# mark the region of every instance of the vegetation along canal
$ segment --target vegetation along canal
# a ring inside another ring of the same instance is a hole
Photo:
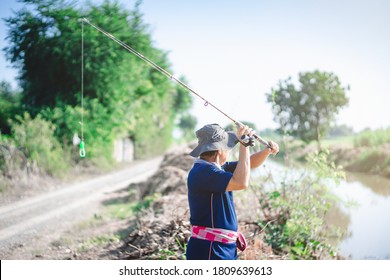
[[[326,218],[327,223],[338,226],[345,234],[341,239],[329,241],[339,250],[339,254],[348,259],[390,259],[390,243],[388,239],[390,235],[390,219],[387,217],[390,212],[390,180],[386,178],[379,176],[355,173],[346,173],[346,180],[341,180],[339,185],[331,188],[332,192],[343,201],[330,210]],[[275,176],[286,172],[293,177],[295,173],[300,174],[299,170],[287,170],[284,166],[273,161],[269,161],[263,170],[258,174],[253,174],[256,176],[273,170]]]

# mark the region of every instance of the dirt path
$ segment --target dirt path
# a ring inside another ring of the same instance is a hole
[[[38,239],[41,241],[47,237],[47,239],[54,238],[58,233],[70,228],[75,223],[93,214],[99,206],[100,202],[108,197],[113,192],[126,187],[131,183],[142,181],[154,173],[158,168],[163,157],[159,157],[150,160],[138,161],[126,168],[115,172],[76,184],[59,189],[46,194],[0,207],[0,258],[6,258],[12,256],[11,251],[25,244],[30,244]]]

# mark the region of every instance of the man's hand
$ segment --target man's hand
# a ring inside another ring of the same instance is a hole
[[[245,125],[241,126],[238,126],[237,131],[237,133],[236,133],[239,140],[241,140],[241,138],[244,134],[245,135],[249,137],[253,136],[254,132],[255,131],[251,128]]]
[[[279,147],[278,144],[272,141],[268,141],[270,147],[267,147],[267,150],[269,151],[269,155],[270,154],[276,155],[279,151]]]

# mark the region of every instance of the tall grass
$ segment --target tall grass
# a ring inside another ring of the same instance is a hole
[[[390,158],[389,149],[383,146],[386,143],[390,144],[390,128],[386,129],[380,129],[372,131],[365,131],[356,136],[354,140],[354,148],[363,148],[358,157],[354,161],[353,163],[349,165],[349,170],[360,172],[366,172],[374,174],[379,174],[386,177],[390,177]]]
[[[390,143],[390,129],[377,129],[379,130],[369,131],[365,131],[356,136],[354,140],[354,146],[357,147],[361,147],[368,146],[368,147],[381,145],[385,143]]]

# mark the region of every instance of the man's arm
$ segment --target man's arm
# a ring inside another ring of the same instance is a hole
[[[257,168],[258,167],[267,159],[270,154],[272,154],[276,155],[279,151],[279,145],[272,141],[269,141],[271,148],[267,148],[256,153],[251,155],[250,158],[250,165],[251,169]]]
[[[249,184],[250,174],[250,157],[249,148],[242,145],[240,145],[239,158],[237,165],[233,173],[233,175],[228,184],[226,191],[231,191],[242,190],[247,188]]]

